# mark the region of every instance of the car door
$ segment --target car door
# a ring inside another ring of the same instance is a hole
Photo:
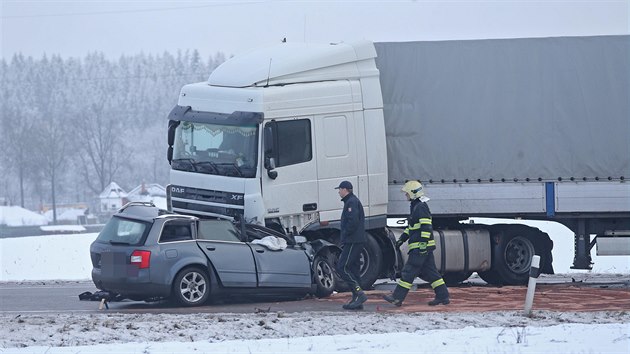
[[[199,225],[197,239],[197,243],[217,272],[220,281],[224,287],[257,287],[256,267],[252,251],[249,245],[240,240],[231,222],[226,220],[200,220]]]
[[[270,232],[266,232],[260,228],[253,230],[248,230],[248,240],[258,239],[263,241],[263,243],[249,243],[254,255],[258,277],[259,287],[282,287],[303,288],[310,287],[312,283],[311,276],[310,262],[306,254],[303,249],[290,245],[283,249],[279,250],[274,250],[264,245],[264,237],[277,237]]]

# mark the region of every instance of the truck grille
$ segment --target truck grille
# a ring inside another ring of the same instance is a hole
[[[207,213],[218,214],[227,216],[236,217],[244,213],[243,209],[239,209],[216,206],[212,206],[187,202],[176,201],[172,201],[172,206],[174,211],[183,212],[187,214],[191,214],[203,216]]]
[[[207,190],[195,188],[172,185],[170,187],[171,197],[185,199],[195,201],[199,201],[244,206],[244,194],[212,190]],[[175,203],[172,204],[175,208]]]

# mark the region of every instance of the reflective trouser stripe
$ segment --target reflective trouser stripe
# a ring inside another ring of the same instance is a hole
[[[439,286],[442,285],[446,284],[445,283],[443,279],[444,278],[441,278],[431,283],[431,287],[434,289]]]
[[[407,230],[408,229],[411,230],[416,230],[420,229],[421,225],[420,223],[416,223],[416,224],[408,226]]]
[[[412,283],[406,282],[402,280],[399,280],[398,283],[398,285],[406,289],[411,289],[412,285]]]
[[[415,249],[426,250],[427,246],[427,243],[425,242],[414,242],[408,244],[408,249],[410,250]]]
[[[432,219],[430,218],[420,218],[419,220],[421,225],[422,224],[427,224],[431,225],[432,223]]]
[[[429,246],[427,247],[436,246],[435,240],[430,240],[427,242],[427,246]]]
[[[426,238],[430,238],[432,233],[430,232],[424,231],[422,232],[421,233],[421,237]]]

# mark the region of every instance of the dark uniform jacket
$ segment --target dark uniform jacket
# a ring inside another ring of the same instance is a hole
[[[410,217],[408,220],[408,226],[401,236],[401,240],[405,241],[408,240],[409,252],[411,252],[417,249],[422,253],[428,251],[432,251],[436,248],[433,236],[432,222],[432,218],[428,204],[419,200],[421,199],[415,199],[411,201],[410,210]]]
[[[342,198],[344,204],[344,208],[341,217],[341,243],[361,243],[366,242],[365,229],[365,218],[362,204],[358,198],[352,193],[351,193]]]

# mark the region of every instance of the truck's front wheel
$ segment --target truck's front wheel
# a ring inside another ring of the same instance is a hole
[[[379,277],[383,259],[382,251],[378,243],[372,235],[366,232],[366,241],[360,254],[359,259],[359,274],[361,278],[361,286],[365,289],[370,289],[374,283]],[[350,291],[350,288],[346,282],[342,280],[339,275],[339,280],[336,285],[336,290],[340,292]]]
[[[370,289],[379,276],[382,262],[382,252],[378,243],[370,233],[366,233],[366,237],[367,241],[364,245],[360,258],[360,271],[362,286],[365,289]]]

